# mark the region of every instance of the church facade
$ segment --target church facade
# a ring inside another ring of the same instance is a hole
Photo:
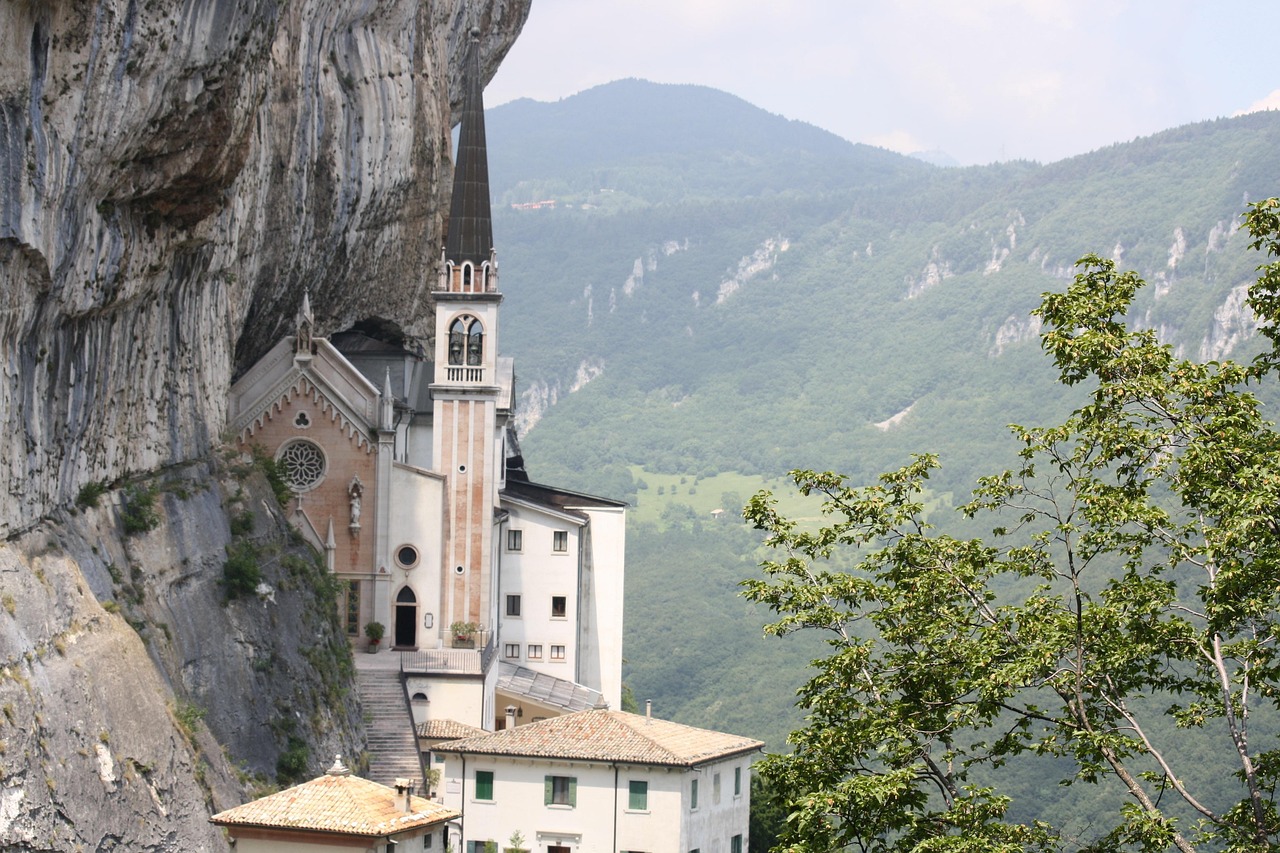
[[[448,230],[436,276],[434,338],[429,347],[371,324],[324,337],[317,334],[310,300],[304,293],[293,331],[232,385],[228,423],[241,449],[266,453],[276,460],[292,492],[288,519],[322,555],[343,586],[340,614],[352,643],[359,644],[370,621],[385,625],[387,647],[407,653],[408,689],[418,718],[454,719],[489,730],[502,727],[507,704],[528,702],[530,720],[581,708],[587,702],[617,708],[621,699],[622,605],[625,552],[625,504],[532,482],[525,472],[514,428],[515,381],[513,361],[499,354],[501,294],[492,234],[480,80],[473,43]]]

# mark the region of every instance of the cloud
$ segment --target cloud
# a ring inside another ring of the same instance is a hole
[[[1266,96],[1247,107],[1234,113],[1234,117],[1262,111],[1280,109],[1280,89],[1276,89]]]

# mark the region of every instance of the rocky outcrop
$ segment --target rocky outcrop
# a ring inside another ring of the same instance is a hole
[[[306,546],[296,544],[266,480],[245,459],[185,466],[92,498],[87,491],[80,512],[65,512],[0,547],[0,845],[4,850],[222,850],[226,844],[206,821],[213,812],[243,802],[255,783],[317,775],[336,752],[357,759],[363,748],[360,712],[351,689],[351,651],[339,628],[334,600],[337,584]],[[229,552],[249,561],[263,576],[259,593],[228,599],[223,576]]]
[[[480,26],[485,73],[491,74],[523,24],[530,0],[352,2],[348,0],[21,0],[0,5],[0,427],[0,707],[0,849],[226,850],[224,838],[206,822],[211,812],[241,802],[257,785],[321,771],[338,751],[354,760],[362,747],[360,713],[350,689],[349,648],[336,628],[333,580],[291,536],[262,475],[216,456],[230,381],[281,335],[308,289],[321,334],[367,319],[425,339],[431,326],[430,289],[448,203],[450,107],[458,105],[465,30]],[[259,592],[224,603],[223,568],[230,554],[243,556],[263,573]],[[136,519],[155,487],[154,515]]]
[[[305,289],[310,289],[321,333],[376,316],[420,337],[430,329],[429,290],[448,196],[450,101],[460,98],[459,71],[469,24],[482,27],[485,70],[491,74],[527,16],[528,0],[354,3],[349,0],[104,0],[73,2],[0,4],[0,300],[0,336],[4,369],[0,382],[0,427],[7,437],[0,460],[0,532],[21,530],[73,498],[82,485],[189,459],[206,452],[223,428],[225,392],[232,377],[281,335]]]

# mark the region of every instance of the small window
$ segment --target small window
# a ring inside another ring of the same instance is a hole
[[[567,613],[567,596],[552,596],[552,618],[565,618]]]
[[[299,411],[295,417],[294,422],[295,427],[302,429],[308,429],[311,425],[311,421],[307,412],[305,411]]]
[[[730,846],[730,853],[743,853],[742,846],[742,836],[739,834],[731,837]]]
[[[528,646],[527,657],[531,660],[541,660],[542,656],[542,644],[529,644]]]
[[[568,531],[559,530],[553,532],[553,551],[562,553],[568,551]]]
[[[521,594],[508,594],[506,597],[506,615],[509,617],[519,617],[521,614]]]
[[[566,647],[563,645],[551,645],[549,651],[549,659],[555,661],[561,661],[565,660],[565,653]]]
[[[629,792],[628,809],[634,811],[646,811],[648,808],[647,796],[648,790],[648,781],[636,780],[629,781]]]
[[[521,529],[511,529],[507,531],[507,550],[514,552],[522,551],[523,538]]]
[[[734,797],[739,797],[742,793],[742,767],[734,767]]]
[[[691,792],[690,805],[691,811],[698,809],[698,803],[699,783],[697,779],[691,779]]]
[[[504,645],[504,657],[508,659],[519,659],[520,655],[520,643],[508,643]]]
[[[476,800],[493,801],[493,787],[494,775],[493,771],[477,770],[475,773],[475,793],[474,797]]]
[[[433,845],[433,833],[428,832],[424,837],[423,844],[424,850],[428,850],[432,849]]]
[[[411,545],[402,545],[396,552],[396,562],[401,568],[410,569],[417,565],[419,558],[419,554],[416,548]]]
[[[545,776],[544,781],[544,805],[563,805],[572,807],[576,806],[576,777],[556,776]]]
[[[713,804],[719,804],[721,792],[721,777],[719,772],[713,774]]]

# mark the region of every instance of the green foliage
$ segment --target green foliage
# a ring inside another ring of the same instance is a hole
[[[306,742],[297,736],[289,735],[286,749],[278,756],[276,768],[277,781],[282,784],[287,784],[305,779],[308,774],[308,768],[310,757],[310,749]]]
[[[205,718],[206,710],[192,703],[183,701],[173,706],[171,710],[175,722],[187,741],[194,745],[200,722]]]
[[[136,483],[127,487],[124,492],[124,509],[122,520],[125,535],[134,535],[150,531],[159,525],[160,517],[155,505],[158,492],[154,486]]]
[[[767,757],[759,771],[773,790],[785,791],[791,813],[783,838],[786,851],[831,850],[854,844],[873,849],[1055,849],[1064,839],[1046,822],[1010,819],[1011,797],[992,786],[1003,766],[1031,760],[1066,784],[1112,782],[1109,827],[1099,823],[1094,841],[1102,849],[1192,850],[1196,844],[1238,851],[1280,847],[1280,817],[1272,802],[1280,771],[1275,738],[1258,737],[1280,706],[1280,534],[1274,518],[1280,499],[1280,438],[1247,385],[1271,378],[1278,363],[1274,350],[1249,365],[1181,360],[1149,330],[1130,331],[1124,321],[1143,282],[1090,255],[1067,292],[1046,294],[1037,312],[1044,320],[1043,344],[1065,385],[1082,387],[1087,399],[1059,426],[1011,429],[1022,447],[1019,468],[981,479],[963,514],[996,521],[990,537],[965,539],[939,533],[926,521],[920,496],[937,460],[926,454],[871,486],[854,489],[841,474],[793,471],[800,491],[822,495],[828,523],[812,532],[780,514],[767,492],[753,497],[746,513],[781,556],[761,564],[767,578],[744,581],[745,595],[777,613],[769,633],[821,630],[831,648],[799,695],[808,723],[790,736],[794,753]],[[1280,257],[1280,219],[1273,199],[1255,206],[1246,217],[1256,248]],[[1185,744],[1212,737],[1225,746],[1234,779],[1205,778]],[[1272,263],[1251,292],[1251,306],[1266,324],[1274,323],[1280,263]],[[850,547],[860,556],[852,571],[833,571],[828,561]]]
[[[381,641],[385,634],[385,626],[381,623],[377,621],[371,621],[365,624],[364,632],[367,638],[373,643],[377,643]]]
[[[256,444],[252,448],[254,463],[265,475],[279,505],[284,508],[294,496],[285,477],[285,472],[275,458],[269,454],[263,446]]]
[[[263,579],[260,563],[259,549],[252,541],[242,540],[228,546],[228,557],[223,566],[223,587],[228,599],[232,599],[254,594]]]
[[[230,520],[230,531],[233,536],[239,536],[251,533],[253,531],[254,519],[252,512],[248,510],[241,510],[233,515]]]
[[[107,484],[102,481],[86,483],[79,491],[76,500],[76,505],[81,508],[88,508],[98,506],[101,496],[107,491]]]

